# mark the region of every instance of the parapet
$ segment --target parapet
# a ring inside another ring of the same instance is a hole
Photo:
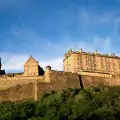
[[[72,49],[68,49],[70,50],[68,52],[64,54],[64,59],[65,59],[71,55],[72,55],[73,52]]]
[[[116,58],[120,58],[120,57],[115,55],[115,53],[110,54],[106,53],[102,54],[99,53],[97,49],[96,51],[92,53],[93,52],[84,52],[82,48],[80,50],[76,51],[72,51],[72,49],[69,50],[64,56],[64,60],[68,58],[71,54],[77,54],[90,55],[98,56],[105,57]]]

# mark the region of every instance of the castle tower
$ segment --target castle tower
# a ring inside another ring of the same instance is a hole
[[[47,65],[49,66],[46,66],[46,71],[48,74],[51,70],[51,66]]]
[[[82,49],[79,51],[74,52],[76,51],[71,52],[71,54],[65,55],[63,62],[64,62],[64,71],[67,72],[80,73],[81,75],[81,71],[88,74],[92,73],[95,74],[93,73],[110,74],[114,75],[116,74],[120,74],[120,57],[116,56],[115,54],[109,55],[108,53],[106,54],[100,54],[97,50],[93,53],[87,52],[83,52]],[[68,53],[70,53],[69,50]]]
[[[46,68],[45,75],[45,82],[50,82],[50,78],[51,70],[51,66],[48,65]]]

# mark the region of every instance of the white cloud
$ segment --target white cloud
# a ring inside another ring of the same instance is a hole
[[[27,61],[29,57],[28,55],[20,54],[16,55],[18,54],[6,53],[1,53],[0,56],[1,54],[2,62],[2,69],[5,69],[7,71],[15,71],[13,72],[18,71],[23,71],[24,69],[24,65],[26,61]],[[39,62],[40,66],[44,68],[44,70],[46,66],[49,65],[53,68],[51,69],[59,70],[63,70],[63,60],[62,58],[58,58],[56,59],[44,61],[40,60]],[[40,58],[36,59],[37,60]]]
[[[109,23],[109,26],[114,26],[113,30],[114,30],[115,33],[114,34],[119,32],[120,35],[119,29],[120,23],[120,17],[118,13],[118,15],[113,12],[105,12],[107,11],[100,13],[99,13],[96,11],[85,9],[81,9],[83,10],[79,10],[78,19],[78,25],[83,26],[84,29],[87,29],[89,26],[89,24],[91,28],[91,26],[95,27],[95,24],[104,24],[108,25]],[[82,25],[80,22],[82,19]]]
[[[63,58],[58,58],[53,60],[48,61],[50,60],[44,61],[40,61],[40,67],[41,65],[44,69],[47,65],[50,65],[51,66],[53,70],[58,70],[59,71],[63,70]]]
[[[14,70],[12,71],[17,70],[23,70],[24,63],[25,63],[28,58],[28,55],[17,54],[7,53],[1,53],[2,63],[3,63],[2,68],[3,69],[4,69],[8,71],[11,71]]]

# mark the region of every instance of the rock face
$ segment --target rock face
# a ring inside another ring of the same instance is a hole
[[[19,84],[6,90],[0,91],[0,101],[4,100],[7,101],[15,101],[24,99],[29,98],[33,98],[34,97],[34,93],[33,84],[31,83],[28,84],[20,85]]]

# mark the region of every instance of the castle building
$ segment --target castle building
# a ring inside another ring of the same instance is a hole
[[[0,75],[4,75],[5,74],[5,70],[2,70],[2,66],[1,59],[0,57]]]
[[[47,65],[45,72],[44,71],[37,61],[31,56],[30,57],[24,65],[24,72],[22,73],[15,73],[5,74],[5,70],[1,69],[2,64],[0,58],[0,90],[6,89],[4,93],[0,91],[0,100],[11,101],[21,100],[27,98],[33,98],[36,100],[39,98],[42,92],[49,92],[52,90],[57,91],[61,91],[65,90],[69,88],[83,88],[91,86],[102,85],[113,86],[120,85],[120,57],[116,56],[115,55],[115,54],[110,55],[106,54],[99,54],[97,50],[95,53],[85,52],[81,49],[80,50],[75,52],[71,49],[65,54],[64,63],[64,71],[60,71],[54,70],[51,69],[51,66]]]
[[[67,72],[79,73],[83,72],[96,73],[105,73],[113,75],[116,74],[120,74],[120,57],[116,56],[114,55],[116,54],[108,55],[108,53],[104,54],[99,54],[98,51],[96,51],[93,53],[88,52],[87,54],[87,52],[83,52],[83,51],[81,48],[79,51],[73,52],[71,48],[68,52],[68,53],[65,54],[63,62],[64,62],[64,71]]]
[[[43,70],[39,65],[38,61],[36,61],[31,55],[30,57],[24,65],[24,75],[27,76],[32,76],[43,75],[44,74]]]

